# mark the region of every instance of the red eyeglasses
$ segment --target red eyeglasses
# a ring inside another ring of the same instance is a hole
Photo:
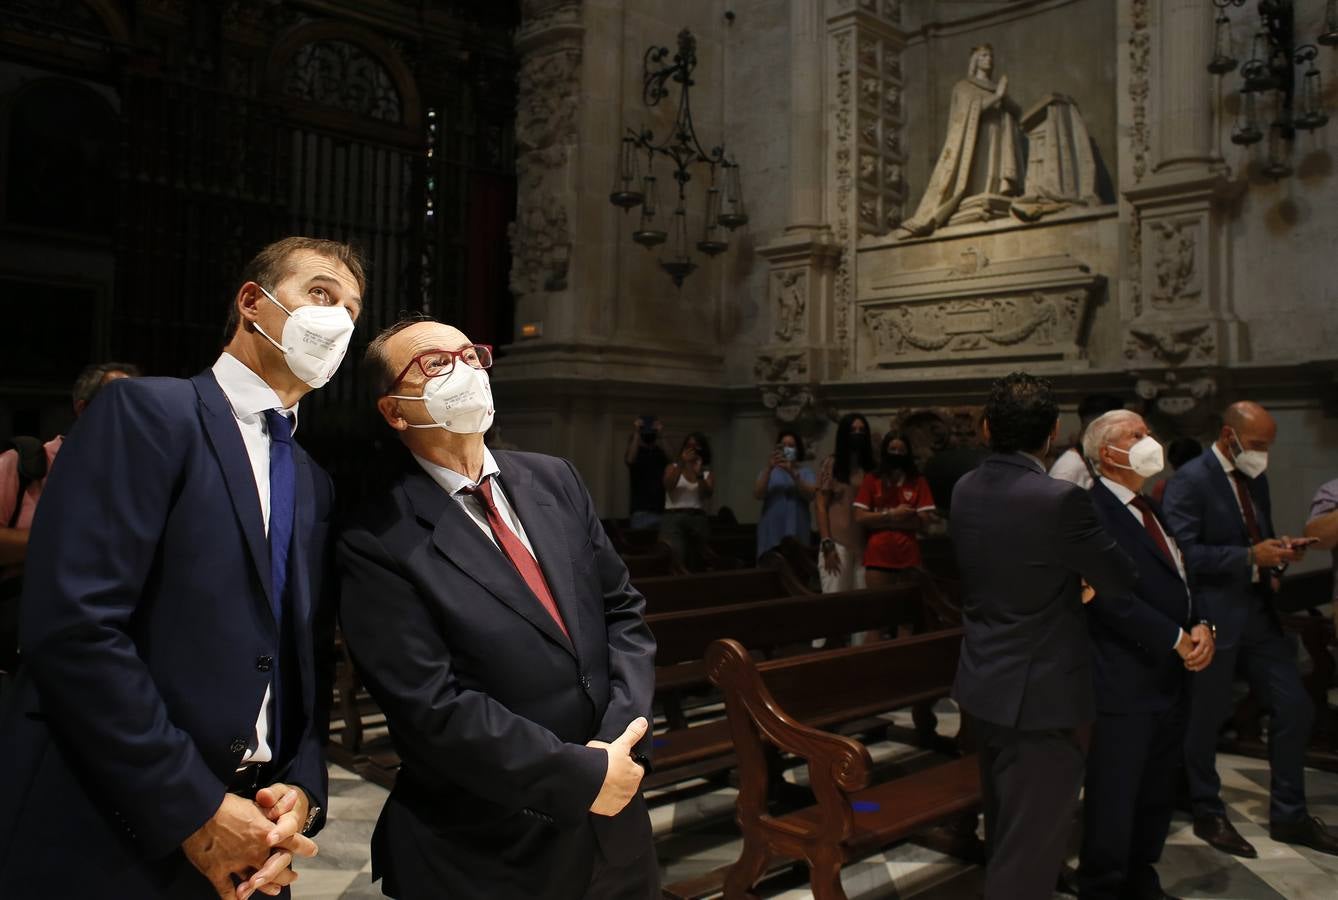
[[[411,360],[388,387],[387,393],[395,388],[416,364],[426,379],[450,374],[458,357],[471,367],[477,369],[489,369],[493,363],[492,345],[480,344],[472,344],[455,350],[445,349],[433,349],[422,352]]]

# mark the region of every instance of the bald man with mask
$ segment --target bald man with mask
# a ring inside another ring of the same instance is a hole
[[[1278,428],[1272,416],[1258,403],[1242,401],[1227,407],[1218,438],[1209,451],[1185,464],[1170,481],[1162,501],[1166,522],[1183,553],[1193,589],[1196,612],[1214,622],[1217,631],[1215,664],[1191,676],[1191,703],[1185,743],[1185,756],[1195,834],[1221,851],[1252,859],[1258,851],[1243,838],[1227,818],[1214,758],[1218,731],[1231,711],[1233,675],[1239,668],[1270,712],[1269,741],[1270,772],[1269,837],[1338,856],[1338,840],[1306,807],[1303,761],[1313,722],[1313,709],[1298,672],[1294,644],[1283,632],[1273,603],[1283,568],[1302,557],[1304,543],[1275,533],[1271,515],[1271,496],[1265,471]]]
[[[638,790],[649,750],[655,643],[643,619],[645,603],[604,533],[589,494],[571,464],[557,457],[510,451],[490,452],[482,440],[494,417],[490,384],[491,348],[440,322],[399,322],[369,345],[367,367],[378,392],[377,409],[408,452],[388,492],[373,498],[341,536],[337,550],[342,576],[340,615],[347,644],[370,692],[384,711],[403,764],[372,839],[373,872],[388,897],[465,900],[650,900],[658,895],[658,871],[645,801]]]

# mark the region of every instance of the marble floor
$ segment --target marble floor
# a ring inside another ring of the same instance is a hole
[[[1241,900],[1338,900],[1338,858],[1269,841],[1266,823],[1268,771],[1265,761],[1224,755],[1219,760],[1229,814],[1241,833],[1259,849],[1259,859],[1242,860],[1220,853],[1194,838],[1188,817],[1177,815],[1159,871],[1166,890],[1178,897]],[[383,896],[371,880],[368,840],[387,791],[341,768],[331,766],[330,823],[319,837],[320,855],[301,862],[293,896],[299,900],[369,900]],[[732,820],[733,790],[702,785],[650,797],[658,851],[665,883],[699,874],[732,861],[740,846]],[[981,895],[982,870],[909,843],[846,868],[841,881],[852,900],[911,898],[918,900],[974,900]],[[1311,770],[1307,775],[1311,812],[1338,828],[1338,775]],[[793,900],[812,897],[804,883],[780,875],[757,892],[760,896]],[[870,746],[876,761],[906,762],[921,752],[904,745],[886,742]],[[1077,834],[1069,864],[1076,865]],[[945,723],[944,731],[951,734],[954,727]]]

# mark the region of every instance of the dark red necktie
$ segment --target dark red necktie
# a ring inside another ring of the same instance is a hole
[[[1143,495],[1136,494],[1129,504],[1139,510],[1142,514],[1144,528],[1168,561],[1175,567],[1176,561],[1165,535],[1151,505]]]
[[[1238,470],[1233,470],[1231,474],[1242,511],[1248,535],[1252,544],[1258,544],[1264,539],[1258,523],[1252,499],[1248,490],[1246,477]]]
[[[519,537],[507,524],[501,515],[493,499],[490,476],[486,476],[474,489],[465,488],[465,492],[480,498],[484,505],[488,523],[503,552],[516,569],[530,589],[564,634],[571,638],[541,569],[536,560]]]

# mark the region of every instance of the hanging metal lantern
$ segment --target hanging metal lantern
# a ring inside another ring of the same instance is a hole
[[[658,207],[658,190],[656,177],[648,173],[643,180],[643,199],[639,228],[631,234],[633,241],[649,249],[664,243],[667,238],[667,233],[660,225],[657,219]]]
[[[1316,65],[1317,48],[1312,45],[1308,45],[1297,50],[1296,57],[1298,64],[1309,64],[1303,75],[1299,92],[1299,112],[1295,115],[1294,123],[1297,128],[1311,130],[1322,127],[1328,122],[1329,117],[1323,105],[1323,96],[1321,74]]]
[[[1231,24],[1224,12],[1220,12],[1215,21],[1215,52],[1207,67],[1210,73],[1221,75],[1232,71],[1238,66],[1238,60],[1232,55],[1231,38]]]
[[[686,216],[684,206],[680,205],[674,210],[671,228],[671,256],[667,259],[661,259],[660,267],[669,274],[676,287],[681,287],[684,279],[696,268],[689,255]]]
[[[1263,136],[1262,130],[1259,126],[1256,101],[1257,93],[1252,91],[1242,91],[1240,107],[1230,138],[1233,143],[1242,146],[1248,146],[1259,142]]]
[[[746,224],[749,220],[744,204],[740,170],[737,163],[726,163],[723,170],[724,188],[723,201],[717,219],[718,223],[731,230]]]
[[[638,163],[638,150],[634,138],[624,137],[620,144],[619,161],[613,186],[609,198],[614,205],[626,210],[641,204],[645,195],[639,190]]]
[[[1327,0],[1324,23],[1321,31],[1317,38],[1318,43],[1329,47],[1338,46],[1338,0]]]

